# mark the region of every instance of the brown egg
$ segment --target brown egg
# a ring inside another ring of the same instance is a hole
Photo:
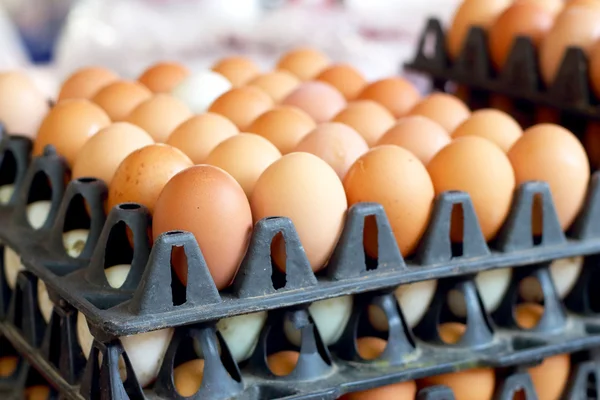
[[[258,65],[250,59],[239,56],[233,56],[222,59],[213,65],[211,69],[227,78],[231,83],[234,88],[243,86],[251,80],[259,75],[261,71]]]
[[[146,146],[155,143],[150,135],[140,128],[132,124],[125,122],[119,122],[108,126],[100,131],[89,139],[77,154],[72,169],[72,178],[93,177],[103,180],[109,186],[112,179],[120,163],[130,154],[134,151]]]
[[[315,49],[307,48],[298,48],[283,55],[277,63],[277,69],[286,70],[292,73],[302,80],[305,81],[313,79],[330,64],[329,58],[324,54]]]
[[[325,161],[332,167],[342,180],[351,166],[357,159],[369,150],[367,143],[354,129],[342,123],[333,122],[331,123],[325,123],[318,126],[302,139],[294,151],[297,152],[305,152],[313,154]]]
[[[204,360],[200,359],[195,359],[184,363],[174,368],[173,375],[173,380],[176,391],[180,396],[187,397],[193,396],[200,388],[203,378],[204,364]]]
[[[499,146],[504,152],[508,152],[512,146],[522,135],[522,129],[515,119],[508,114],[498,110],[492,109],[481,109],[472,113],[470,117],[457,127],[452,134],[453,138],[468,136],[478,136],[489,140]]]
[[[326,83],[317,81],[312,81],[303,83],[291,93],[283,100],[282,104],[296,107],[302,109],[314,119],[318,123],[329,121],[346,106],[346,101],[342,94],[332,86]]]
[[[541,7],[545,10],[555,15],[562,11],[565,5],[565,0],[514,0],[513,4],[522,3],[526,3],[533,4],[539,7]],[[594,1],[599,1],[597,0],[591,0]],[[579,1],[581,0],[574,0]],[[590,0],[583,0],[588,1]]]
[[[114,175],[109,188],[108,201],[108,210],[121,203],[132,202],[144,205],[152,212],[159,195],[169,180],[176,174],[192,165],[191,160],[181,151],[171,146],[164,144],[153,144],[137,150],[130,154],[121,162]]]
[[[290,374],[295,368],[300,354],[296,351],[281,351],[276,353],[272,354],[267,357],[267,363],[272,373],[277,376],[286,376]]]
[[[151,135],[156,142],[164,142],[168,139],[170,134],[182,123],[191,117],[192,113],[186,104],[177,98],[169,94],[160,93],[154,96],[138,105],[125,120],[142,128]]]
[[[437,122],[450,133],[451,133],[464,121],[471,115],[470,110],[461,100],[449,94],[443,93],[433,93],[425,98],[420,102],[410,111],[409,115],[419,115],[427,117]]]
[[[408,381],[388,385],[381,387],[363,391],[345,394],[341,399],[344,400],[414,400],[416,396],[417,388],[415,381]]]
[[[299,86],[301,81],[294,75],[289,72],[284,70],[272,71],[262,75],[257,76],[248,83],[249,86],[257,87],[270,96],[275,103],[279,103],[295,89]]]
[[[445,343],[450,344],[454,344],[458,343],[464,334],[466,330],[466,325],[461,323],[455,322],[448,322],[439,325],[438,330],[439,335],[441,340]]]
[[[49,387],[41,385],[35,385],[37,386],[32,386],[25,389],[25,400],[45,400],[50,399],[51,391]]]
[[[138,81],[154,93],[169,93],[190,74],[189,69],[179,63],[171,62],[159,62],[149,67],[142,73],[138,79]]]
[[[366,85],[367,81],[359,71],[349,64],[335,64],[322,71],[316,78],[317,80],[325,82],[336,88],[348,101],[353,100],[357,97]]]
[[[356,340],[356,344],[358,352],[361,358],[365,360],[373,360],[378,358],[384,351],[387,345],[387,341],[377,337],[361,337]]]
[[[8,377],[12,375],[16,371],[18,364],[18,357],[14,356],[5,356],[0,358],[0,377]]]
[[[184,230],[194,234],[216,286],[220,290],[230,285],[247,250],[253,225],[249,202],[241,186],[227,173],[221,169],[210,165],[197,165],[182,171],[169,180],[157,199],[153,216],[153,234],[154,240],[162,233],[173,230]],[[183,261],[173,265],[178,277],[183,284],[187,284],[188,269]]]
[[[594,93],[597,97],[600,97],[600,40],[592,46],[592,47],[589,53],[589,77],[591,86]],[[600,10],[600,5],[597,9]]]
[[[93,96],[92,101],[104,109],[111,119],[115,122],[124,120],[139,104],[152,97],[152,92],[144,86],[138,82],[116,81],[104,87]]]
[[[537,47],[545,35],[549,32],[554,22],[554,13],[540,5],[531,1],[522,0],[517,2],[503,12],[489,29],[488,38],[491,59],[496,69],[502,68],[513,46],[515,39],[519,36],[526,36],[530,38],[535,46]]]
[[[560,223],[564,230],[568,229],[578,214],[584,202],[590,176],[589,163],[584,149],[579,140],[569,131],[557,125],[547,124],[539,124],[524,131],[523,135],[511,148],[508,155],[514,169],[517,185],[533,180],[539,180],[548,182]],[[540,213],[534,213],[533,228],[535,234],[541,234],[542,221],[537,219]]]
[[[396,124],[383,135],[377,143],[377,146],[382,145],[394,145],[399,146],[413,153],[424,165],[428,164],[435,154],[444,147],[451,142],[451,138],[443,127],[437,123],[425,117],[419,116],[412,116],[399,119]]]
[[[420,161],[410,152],[397,146],[387,145],[374,148],[357,160],[349,170],[344,180],[344,185],[350,206],[360,202],[378,202],[384,207],[399,248],[403,256],[409,256],[414,252],[428,224],[434,198],[434,188],[426,169]],[[373,219],[367,219],[365,226],[365,248],[369,255],[376,257],[378,253],[377,243],[377,230]]]
[[[97,133],[99,130],[111,124],[111,120],[108,116],[101,108],[87,100],[83,99],[72,99],[65,100],[55,105],[46,116],[41,125],[34,143],[33,150],[33,154],[37,156],[42,154],[45,146],[50,144],[54,146],[59,154],[63,155],[69,164],[72,165],[78,153],[90,137]]]
[[[118,80],[119,78],[115,73],[107,69],[100,67],[86,67],[78,70],[65,80],[60,90],[57,101],[61,101],[67,99],[90,99],[102,88]]]
[[[281,153],[273,144],[263,137],[255,134],[245,133],[241,133],[225,140],[215,147],[214,149],[206,159],[205,163],[221,168],[232,176],[241,186],[247,197],[251,196],[255,184],[259,177],[266,168],[281,157]]]
[[[362,92],[358,95],[358,99],[368,100],[372,100],[377,102],[385,107],[393,114],[395,118],[399,118],[407,114],[419,101],[421,97],[416,88],[408,81],[399,77],[394,77],[373,82],[364,88]]]
[[[233,88],[216,99],[210,107],[208,112],[213,112],[222,115],[230,120],[241,130],[246,130],[251,123],[259,116],[273,107],[273,102],[271,98],[259,89],[252,87]]]
[[[281,216],[290,218],[294,225],[313,271],[317,271],[323,268],[331,255],[338,240],[343,227],[347,206],[344,188],[335,171],[324,161],[309,153],[290,153],[282,157],[269,166],[258,179],[251,198],[252,213],[255,222],[266,217]],[[279,235],[277,241],[273,246],[273,257],[278,267],[285,271],[285,249],[284,242]]]
[[[300,141],[312,130],[316,127],[314,120],[306,113],[300,109],[289,106],[279,106],[259,116],[248,128],[246,131],[257,134],[265,138],[275,145],[279,150],[284,155],[293,151]]]
[[[355,129],[365,140],[370,147],[374,146],[387,130],[389,130],[396,122],[394,116],[384,107],[372,100],[359,100],[351,103],[333,118],[332,122],[339,122],[347,125]]]
[[[42,121],[49,109],[48,102],[44,95],[26,75],[20,72],[12,71],[0,73],[0,120],[9,134],[26,136],[30,138],[34,138]]]
[[[475,136],[469,136],[456,139],[438,152],[426,167],[429,173],[435,189],[436,196],[444,192],[452,190],[464,191],[470,195],[483,234],[486,240],[492,240],[508,215],[512,201],[515,184],[515,177],[512,167],[508,158],[500,148],[488,140]],[[454,242],[462,242],[462,223],[458,219],[459,213],[453,213],[451,237]]]
[[[592,169],[598,169],[600,166],[600,122],[590,121],[586,129],[583,142],[585,148],[587,152]]]
[[[566,0],[566,3],[564,7],[564,11],[572,7],[585,7],[600,8],[600,1],[598,0]]]
[[[201,164],[215,147],[222,141],[239,133],[238,128],[228,119],[218,114],[212,113],[205,113],[192,117],[178,126],[169,136],[166,143],[179,149],[185,153],[195,164]]]

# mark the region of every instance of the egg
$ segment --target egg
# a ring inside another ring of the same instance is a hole
[[[439,124],[425,117],[419,116],[403,117],[383,135],[376,144],[377,146],[384,145],[394,145],[399,146],[411,152],[426,166],[437,152],[450,143],[451,139],[446,130]]]
[[[282,104],[296,107],[301,109],[309,115],[318,123],[326,122],[330,120],[346,106],[346,101],[342,94],[332,86],[326,83],[317,81],[310,81],[300,85],[283,100]]]
[[[165,142],[173,131],[182,123],[191,117],[192,113],[185,103],[170,94],[160,93],[141,103],[124,120],[140,127],[150,134],[151,137],[157,142]]]
[[[544,9],[544,10],[549,12],[555,15],[562,11],[565,6],[565,0],[514,0],[513,4],[522,3],[526,3],[533,4]],[[576,2],[581,1],[591,1],[589,0],[575,0]],[[567,3],[574,0],[567,0]],[[598,1],[596,0],[590,0],[593,1]]]
[[[588,66],[589,74],[589,78],[592,90],[596,97],[600,97],[600,40],[594,44],[589,52],[589,62]],[[598,123],[594,121],[590,121],[590,125],[594,125]],[[597,9],[600,10],[600,4]]]
[[[251,196],[254,186],[259,177],[266,168],[281,157],[281,153],[271,142],[259,135],[247,133],[241,133],[225,140],[215,147],[208,157],[206,158],[205,163],[221,168],[232,176],[241,186],[247,197]]]
[[[130,154],[134,151],[146,146],[154,143],[152,137],[142,129],[132,124],[125,122],[119,122],[110,125],[100,130],[86,142],[77,154],[72,169],[72,178],[94,177],[102,180],[109,186],[120,163]]]
[[[313,154],[327,162],[335,171],[342,180],[351,166],[358,158],[369,150],[367,143],[359,133],[352,128],[344,124],[335,122],[321,124],[304,137],[295,149],[294,152],[304,152]]]
[[[475,277],[475,283],[485,311],[491,313],[497,310],[501,303],[510,285],[512,277],[512,271],[508,268],[502,268],[479,272]],[[459,317],[466,317],[467,314],[464,296],[459,290],[451,290],[448,294],[447,299],[447,303],[453,314]]]
[[[102,67],[85,67],[76,71],[64,81],[60,90],[57,100],[59,102],[66,99],[90,99],[102,88],[120,79],[114,72]]]
[[[532,180],[546,181],[549,185],[555,207],[561,227],[565,230],[573,223],[584,203],[590,177],[590,166],[584,148],[576,137],[569,131],[557,125],[547,124],[538,124],[526,130],[523,135],[511,148],[508,155],[514,169],[517,185]],[[539,219],[539,213],[533,213],[533,226],[534,234],[541,234],[542,223]]]
[[[267,357],[267,361],[269,368],[274,375],[279,376],[286,376],[293,372],[299,359],[300,353],[296,351],[291,351],[282,351],[272,354]]]
[[[37,288],[37,300],[39,309],[42,316],[45,322],[48,324],[51,318],[54,305],[51,300],[48,293],[47,288],[44,282],[40,279],[38,279]]]
[[[344,183],[349,205],[364,202],[377,202],[383,206],[399,248],[403,256],[409,256],[414,252],[428,224],[434,200],[434,187],[425,167],[413,154],[402,148],[391,145],[384,145],[372,149],[357,160],[352,166],[344,179]],[[376,257],[378,253],[377,242],[377,229],[373,219],[367,219],[365,223],[365,249],[370,256]]]
[[[600,8],[600,2],[597,0],[566,0],[566,4],[564,6],[564,10],[567,10],[572,7],[583,7]]]
[[[385,108],[374,101],[370,100],[360,100],[351,103],[331,120],[334,122],[339,122],[347,125],[355,129],[365,140],[370,147],[374,146],[387,130],[389,130],[396,122],[394,116]]]
[[[168,144],[177,148],[185,153],[191,159],[194,164],[199,164],[203,163],[213,149],[221,142],[239,133],[238,128],[228,119],[218,114],[212,113],[205,113],[192,117],[181,124],[171,133],[166,142]]]
[[[7,285],[10,289],[14,289],[16,286],[18,273],[25,269],[21,262],[20,256],[11,248],[7,246],[4,247],[3,262],[3,267]]]
[[[25,74],[16,71],[0,72],[0,121],[8,133],[14,135],[22,135],[33,139],[38,130],[41,123],[49,109],[48,102],[44,95]]]
[[[27,205],[26,215],[27,221],[31,227],[35,230],[40,229],[45,223],[50,212],[51,206],[51,201],[47,200],[40,200]]]
[[[291,72],[303,81],[306,81],[314,78],[330,64],[329,58],[324,54],[316,49],[306,48],[298,48],[284,54],[279,60],[275,69],[285,70]]]
[[[451,133],[463,122],[468,119],[471,114],[470,110],[461,100],[454,96],[444,93],[433,93],[425,98],[411,109],[408,115],[421,115],[439,123],[447,132]]]
[[[16,371],[18,364],[19,359],[15,356],[4,356],[0,358],[0,377],[10,377]]]
[[[274,104],[272,99],[266,94],[259,89],[247,86],[249,87],[235,88],[225,93],[215,100],[213,104],[209,107],[209,111],[222,115],[230,120],[241,130],[246,130],[255,119],[265,112],[272,108]]]
[[[222,75],[230,81],[233,87],[241,87],[260,74],[260,69],[255,62],[247,58],[239,56],[233,56],[222,59],[213,65],[211,69],[216,72]]]
[[[233,359],[238,363],[249,359],[252,355],[259,341],[260,335],[268,316],[266,311],[240,315],[222,319],[217,322],[216,327],[225,341]],[[201,349],[196,349],[199,354]]]
[[[593,121],[588,121],[586,129],[584,135],[583,140],[584,148],[586,149],[591,166],[594,170],[600,168],[600,123]]]
[[[399,118],[405,116],[419,101],[421,97],[416,88],[408,80],[398,77],[393,77],[376,81],[369,84],[360,92],[357,99],[366,100],[373,100],[385,107],[392,113],[395,118]]]
[[[203,378],[204,364],[204,360],[200,359],[193,359],[195,360],[188,361],[174,368],[173,377],[173,382],[175,389],[180,396],[186,397],[190,397],[197,393],[201,386]]]
[[[101,108],[87,100],[83,99],[73,99],[71,100],[65,100],[55,105],[46,116],[43,120],[41,124],[33,145],[33,155],[38,156],[43,154],[44,148],[48,145],[53,145],[59,154],[65,157],[68,163],[72,166],[79,152],[88,140],[100,130],[111,124],[110,118]]]
[[[315,121],[305,112],[300,109],[289,106],[278,106],[266,112],[257,118],[247,129],[248,132],[257,134],[265,138],[275,145],[282,154],[291,153],[304,137],[316,127]]]
[[[172,89],[171,94],[185,103],[193,113],[203,113],[207,111],[210,106],[217,98],[231,89],[232,85],[225,77],[213,71],[200,71],[191,74],[185,78],[177,85]]]
[[[152,92],[140,83],[131,81],[116,81],[102,88],[93,96],[92,101],[106,111],[109,117],[115,122],[122,121],[140,104],[152,97]]]
[[[348,64],[334,64],[324,70],[314,79],[325,82],[335,87],[348,101],[354,100],[360,93],[367,84],[367,82],[363,75],[355,68]]]
[[[188,76],[190,73],[189,69],[179,63],[173,62],[159,62],[144,70],[143,73],[138,77],[137,81],[145,86],[154,93],[169,93]]]
[[[523,130],[516,120],[507,113],[493,109],[481,109],[472,113],[470,117],[458,126],[452,133],[452,137],[455,138],[466,136],[478,136],[487,139],[500,147],[504,152],[508,152],[512,146],[523,134]]]
[[[192,161],[182,152],[176,148],[165,144],[153,144],[141,148],[129,154],[120,164],[116,171],[110,184],[107,203],[109,210],[120,203],[134,202],[145,206],[152,212],[159,195],[169,180],[179,172],[193,165]]]
[[[258,76],[251,80],[247,85],[256,87],[264,92],[271,97],[274,103],[279,103],[286,97],[296,88],[299,86],[301,81],[294,75],[284,70],[279,71],[272,71]]]
[[[251,198],[252,214],[255,222],[267,217],[282,216],[290,218],[294,225],[313,271],[321,270],[328,261],[341,234],[347,208],[347,202],[342,183],[333,169],[324,161],[310,153],[290,153],[282,157],[269,166],[258,179]],[[285,271],[285,246],[281,236],[277,236],[272,246],[272,255],[278,267]]]
[[[34,386],[30,386],[25,389],[25,400],[45,400],[51,398],[51,391],[50,387],[42,385],[36,385]]]

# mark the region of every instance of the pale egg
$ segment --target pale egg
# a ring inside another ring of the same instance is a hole
[[[202,113],[206,112],[212,103],[220,96],[232,88],[231,83],[222,75],[212,71],[201,71],[192,74],[185,78],[177,85],[172,89],[171,94],[185,103],[193,113]]]

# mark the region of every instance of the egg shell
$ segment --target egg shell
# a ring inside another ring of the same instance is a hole
[[[203,373],[205,364],[203,359],[193,359],[195,360],[188,361],[174,368],[173,377],[173,382],[176,390],[179,395],[185,397],[191,397],[200,389],[203,378]]]
[[[169,180],[179,172],[193,165],[191,160],[182,152],[176,148],[165,144],[153,144],[139,149],[131,153],[121,162],[114,175],[110,185],[107,204],[109,209],[121,203],[134,202],[146,206],[152,212],[159,195]]]
[[[290,153],[271,164],[258,179],[251,198],[252,214],[255,222],[266,217],[281,216],[290,218],[294,225],[313,271],[317,271],[323,268],[334,250],[342,230],[347,207],[347,203],[343,185],[334,170],[324,161],[309,153]],[[278,235],[272,247],[273,257],[278,267],[285,271],[285,243]]]
[[[600,1],[596,0],[567,0],[563,10],[567,10],[572,7],[583,7],[600,8]]]
[[[582,207],[584,203],[590,177],[590,167],[585,151],[579,140],[569,131],[557,125],[547,124],[538,124],[526,130],[523,135],[511,148],[508,155],[514,169],[517,185],[533,180],[539,180],[548,182],[561,227],[565,230],[572,224]],[[533,226],[534,234],[540,234],[542,222],[539,218],[540,213],[534,213],[533,220]]]
[[[216,99],[213,104],[209,107],[209,111],[222,115],[230,120],[242,131],[246,130],[255,119],[265,112],[272,108],[274,104],[272,99],[266,94],[259,89],[247,86],[249,87],[235,88],[225,93]]]
[[[231,57],[227,57],[220,60],[212,66],[212,70],[222,75],[230,81],[233,87],[240,87],[246,84],[251,80],[259,75],[261,71],[257,64],[249,58],[238,56],[233,56]]]
[[[275,103],[279,103],[296,88],[299,86],[301,81],[296,76],[289,72],[284,70],[272,71],[256,77],[249,82],[248,85],[256,87],[270,96]]]
[[[362,202],[377,202],[383,206],[400,250],[403,256],[409,256],[414,252],[428,224],[434,198],[434,187],[425,167],[413,154],[402,148],[391,145],[384,145],[372,149],[357,160],[348,172],[344,180],[344,186],[350,205]],[[375,258],[378,254],[377,241],[377,230],[373,219],[367,219],[365,225],[365,248],[368,254]]]
[[[332,120],[334,122],[339,122],[347,125],[355,129],[365,140],[370,147],[374,146],[387,130],[391,128],[396,122],[394,116],[384,107],[372,100],[360,100],[348,104],[346,108],[336,115]]]
[[[363,75],[355,68],[348,64],[334,64],[322,71],[316,78],[316,80],[325,82],[336,88],[348,101],[353,100],[357,97],[367,84],[367,82]]]
[[[232,176],[240,185],[249,198],[251,195],[255,184],[259,177],[266,168],[281,157],[281,153],[271,142],[259,135],[247,133],[241,133],[225,140],[215,147],[205,161],[205,163],[221,168]]]
[[[169,93],[189,75],[190,73],[189,69],[179,63],[173,62],[159,62],[149,67],[139,76],[138,81],[154,93]]]
[[[275,145],[283,155],[291,153],[301,140],[316,127],[315,121],[305,112],[298,108],[290,106],[278,106],[266,112],[257,118],[247,129],[248,132],[257,134],[265,138]]]
[[[86,67],[78,70],[67,78],[63,83],[58,96],[57,101],[59,102],[66,99],[90,99],[102,88],[120,79],[115,73],[105,68],[99,67]]]
[[[296,351],[282,351],[272,354],[267,357],[267,361],[269,368],[274,375],[279,376],[286,376],[290,374],[295,368],[300,354]]]
[[[19,361],[18,357],[14,356],[4,356],[0,358],[0,377],[8,377],[12,375],[15,371],[18,365],[18,361]]]
[[[48,386],[40,385],[30,386],[25,389],[25,400],[46,400],[51,398],[51,391]]]
[[[585,132],[583,142],[585,150],[586,149],[591,166],[594,169],[598,169],[600,166],[600,123],[593,121],[589,121]]]
[[[489,140],[499,146],[504,152],[508,152],[512,146],[522,135],[523,131],[521,127],[515,119],[506,113],[495,109],[481,109],[472,113],[469,118],[457,127],[452,134],[453,138],[468,136],[478,136]]]
[[[367,360],[373,360],[378,358],[384,351],[387,345],[387,341],[383,339],[376,337],[361,337],[356,340],[356,346],[358,353],[362,359]]]
[[[123,121],[138,105],[152,97],[152,92],[139,82],[120,81],[116,81],[102,88],[93,96],[92,101],[106,111],[112,121]]]
[[[70,100],[65,100],[55,105],[46,116],[42,122],[34,142],[33,151],[33,156],[38,156],[42,154],[46,145],[53,145],[59,154],[65,157],[69,165],[73,165],[76,157],[89,138],[96,134],[99,130],[111,124],[110,118],[101,108],[87,100],[83,99],[72,99]]]
[[[325,122],[330,120],[346,106],[346,101],[340,92],[332,86],[326,83],[317,81],[310,81],[300,85],[283,100],[282,104],[296,107],[304,111],[313,118],[315,122],[320,123]]]
[[[297,76],[301,80],[306,81],[314,78],[331,63],[329,59],[325,54],[315,49],[307,48],[297,48],[283,55],[278,62],[276,67],[277,69],[286,70]]]
[[[182,123],[191,117],[192,113],[185,103],[170,94],[161,93],[156,95],[141,103],[130,113],[125,120],[140,127],[150,134],[155,141],[160,143],[166,141],[171,133]]]
[[[444,93],[433,93],[426,97],[413,108],[408,115],[421,115],[439,123],[447,132],[451,133],[472,114],[464,102],[452,95]]]
[[[173,177],[163,189],[156,203],[153,220],[153,236],[155,240],[161,233],[173,230],[183,230],[193,233],[203,254],[205,261],[218,289],[222,289],[230,285],[246,252],[252,230],[252,215],[248,200],[241,186],[226,172],[219,168],[208,165],[197,165],[182,171]],[[180,262],[173,265],[181,282],[187,284],[187,267]]]
[[[592,47],[589,53],[589,68],[588,66],[590,83],[593,91],[596,96],[600,98],[600,41],[597,41]],[[597,9],[600,10],[600,5]]]
[[[351,166],[357,159],[369,150],[367,143],[359,133],[352,128],[344,124],[336,122],[327,123],[321,124],[304,137],[295,149],[294,152],[304,152],[313,154],[325,161],[332,167],[342,180]]]
[[[225,77],[213,71],[201,71],[189,75],[171,90],[171,94],[186,103],[192,112],[197,113],[203,113],[207,111],[210,106],[217,98],[231,89],[232,85]]]
[[[544,10],[549,12],[556,16],[559,12],[563,10],[566,4],[564,0],[514,0],[513,4],[517,4],[524,3],[533,4],[544,9]],[[573,0],[566,0],[568,5],[568,2]],[[590,0],[592,1],[597,2],[598,0]],[[582,0],[574,0],[577,2]],[[583,0],[584,1],[591,1],[589,0]]]
[[[379,80],[369,84],[360,93],[357,98],[363,100],[372,100],[377,102],[389,110],[395,118],[399,118],[407,114],[419,101],[421,96],[417,90],[410,82],[403,78],[396,77]]]

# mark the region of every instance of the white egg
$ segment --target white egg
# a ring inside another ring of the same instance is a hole
[[[0,204],[7,204],[12,196],[15,188],[13,184],[8,184],[0,187]]]
[[[63,233],[63,244],[65,249],[67,253],[70,257],[75,258],[79,257],[84,249],[89,235],[89,230],[83,229],[76,229]]]
[[[491,313],[497,310],[501,303],[511,282],[512,272],[510,268],[497,269],[481,272],[475,276],[475,280],[476,286],[486,312]],[[448,295],[448,304],[451,311],[457,316],[462,317],[466,317],[466,307],[463,295],[457,290],[451,290]]]
[[[13,250],[10,247],[6,246],[4,248],[4,271],[8,286],[12,289],[16,288],[17,276],[20,271],[24,270],[24,267],[21,262],[20,256]]]
[[[111,287],[116,288],[120,288],[125,282],[131,268],[131,264],[120,264],[105,269],[105,275],[108,282]]]
[[[308,310],[317,328],[323,342],[327,346],[335,343],[341,336],[348,322],[352,312],[353,296],[343,296],[314,302],[310,305]],[[293,326],[292,322],[286,319],[284,322],[284,332],[289,341],[296,346],[300,346],[301,342],[301,331],[297,329]]]
[[[47,324],[49,322],[52,314],[53,308],[53,304],[49,296],[46,285],[44,283],[41,279],[38,279],[37,290],[38,304],[41,313]]]
[[[556,260],[551,263],[550,268],[551,276],[558,294],[561,299],[565,298],[570,293],[577,281],[581,273],[583,267],[584,259],[583,257],[572,257],[570,258],[565,258]]]
[[[202,71],[190,75],[180,83],[172,90],[171,94],[187,104],[190,109],[193,113],[202,113],[207,111],[210,106],[218,97],[232,88],[231,83],[221,74],[211,71]]]
[[[50,212],[51,206],[51,202],[46,200],[31,203],[27,207],[27,217],[28,221],[32,228],[37,229],[42,227],[46,221]]]

